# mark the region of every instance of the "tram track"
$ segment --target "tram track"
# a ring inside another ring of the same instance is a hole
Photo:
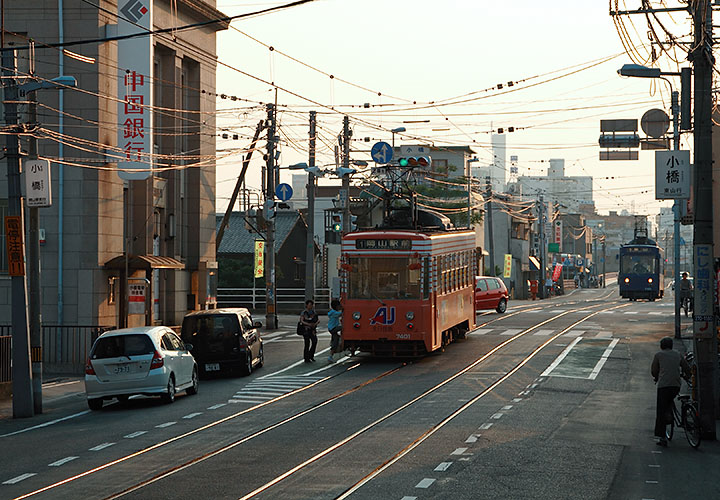
[[[185,469],[219,455],[302,417],[366,387],[399,371],[405,364],[386,371],[352,388],[327,398],[261,429],[257,430],[226,445],[187,460],[180,464],[167,468],[148,479],[135,484],[106,498],[120,498]],[[502,342],[462,369],[413,399],[315,455],[242,498],[249,498],[262,492],[352,441],[373,428],[478,366],[502,348],[544,325],[557,320],[575,311],[575,308],[555,315],[550,318],[536,323]],[[329,380],[340,376],[357,367],[360,363],[355,363],[343,372],[324,378],[297,390],[238,412],[161,442],[77,474],[17,497],[14,500],[27,498],[68,485],[78,480],[120,464],[129,462],[158,449],[180,441],[241,416],[260,409],[278,401],[307,390]],[[540,350],[565,332],[602,311],[599,310],[588,315],[545,342],[513,370],[504,375],[476,399],[480,398],[514,373]],[[565,307],[571,304],[565,303],[538,307],[524,308],[520,311],[514,311],[477,326],[479,327],[531,310]],[[445,424],[441,422],[429,430],[430,434],[420,436],[416,446]],[[603,304],[590,305],[584,304],[582,308],[597,307]]]

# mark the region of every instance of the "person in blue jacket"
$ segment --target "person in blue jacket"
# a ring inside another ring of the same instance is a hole
[[[327,360],[331,363],[334,363],[334,354],[340,351],[341,320],[342,314],[342,306],[340,301],[334,298],[331,302],[331,308],[328,313],[328,330],[331,335],[330,353]]]

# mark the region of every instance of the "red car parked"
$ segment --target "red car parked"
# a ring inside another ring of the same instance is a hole
[[[475,310],[495,309],[499,313],[503,313],[507,310],[508,292],[506,287],[502,280],[496,277],[476,276],[475,281],[475,290],[474,294],[475,306]]]

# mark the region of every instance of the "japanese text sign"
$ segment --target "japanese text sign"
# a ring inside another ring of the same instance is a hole
[[[507,278],[511,278],[512,264],[512,255],[510,254],[505,254],[504,257],[504,270],[503,277]]]
[[[122,149],[122,160],[118,161],[119,175],[124,180],[143,180],[150,176],[152,146],[151,142],[152,134],[152,71],[153,51],[152,36],[148,35],[118,41],[118,147]],[[153,29],[152,18],[152,0],[119,0],[118,35],[127,35],[141,32],[145,33]]]
[[[263,277],[264,273],[264,250],[265,242],[261,240],[256,240],[254,248],[254,277],[259,278]]]
[[[712,295],[714,288],[713,284],[714,274],[713,264],[712,245],[695,244],[694,249],[694,254],[696,275],[694,282],[694,292],[693,317],[695,325],[694,333],[697,337],[706,338],[711,338],[714,334],[714,329],[712,326],[714,320],[713,301]]]
[[[5,216],[6,247],[8,259],[8,274],[11,276],[24,276],[25,272],[23,234],[22,218],[19,216]]]
[[[656,199],[685,199],[690,197],[690,151],[674,151],[656,151],[655,156],[656,178]]]
[[[50,167],[49,161],[45,160],[36,159],[32,160],[23,160],[23,169],[25,177],[26,197],[26,203],[28,207],[47,207],[52,206]]]

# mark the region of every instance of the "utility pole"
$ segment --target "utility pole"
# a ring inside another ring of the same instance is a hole
[[[544,300],[546,291],[545,289],[546,271],[545,246],[546,248],[545,237],[545,221],[543,195],[540,193],[538,203],[538,213],[539,250],[539,255],[540,267],[538,288],[540,298]]]
[[[9,247],[8,256],[9,273],[11,277],[12,368],[13,412],[14,418],[30,417],[34,415],[28,322],[28,316],[24,260],[25,253],[23,241],[25,231],[20,181],[19,142],[17,132],[17,102],[19,95],[16,79],[16,50],[4,50],[2,54],[3,75],[5,79],[4,99],[5,122],[10,130],[6,137],[6,151],[8,186],[8,215],[4,224]]]
[[[494,246],[492,211],[492,187],[489,175],[486,179],[486,189],[488,220],[489,257],[490,263],[490,276],[495,276]]]
[[[35,414],[42,414],[42,318],[41,311],[42,307],[40,289],[40,269],[39,226],[39,207],[29,207],[28,275],[29,295],[29,325],[31,345],[33,400]],[[36,92],[28,92],[29,106],[29,117],[30,125],[35,127],[37,119]],[[28,159],[37,159],[37,139],[35,135],[29,137]]]
[[[316,111],[310,111],[309,132],[309,146],[307,191],[308,208],[307,225],[306,257],[305,268],[305,300],[314,300],[315,285],[314,270],[314,236],[315,200],[316,182],[314,173],[311,171],[315,164],[316,142]]]
[[[346,173],[342,177],[342,184],[341,193],[345,194],[340,196],[344,201],[342,208],[342,233],[344,234],[350,232],[351,225],[350,214],[350,173]],[[350,141],[351,133],[349,125],[349,117],[345,116],[343,120],[343,140],[342,146],[343,150],[342,157],[342,164],[345,169],[345,172],[349,171],[350,159]]]
[[[680,282],[680,272],[678,264],[680,249],[679,241],[680,229],[680,203],[685,201],[675,199],[672,207],[673,215],[674,249],[674,255],[673,259],[675,263],[673,271],[675,287],[674,300],[674,307],[675,311],[674,320],[674,337],[681,340],[681,320],[680,315],[681,301],[680,290],[678,286]],[[673,123],[673,149],[679,152],[680,148],[679,100],[679,94],[676,90],[671,90],[671,107]],[[685,92],[689,92],[691,89],[681,89]]]
[[[264,270],[266,285],[266,329],[273,330],[278,328],[276,305],[275,242],[275,212],[274,208],[275,186],[275,148],[277,139],[276,132],[276,121],[275,106],[267,103],[267,123],[266,170],[266,184],[265,203],[263,214],[266,221],[265,264]]]
[[[605,268],[606,261],[606,236],[604,233],[602,240],[603,263],[603,288],[606,288],[606,266]]]
[[[709,0],[698,0],[693,3],[694,44],[689,56],[694,68],[694,163],[695,167],[694,186],[694,274],[695,278],[693,324],[693,333],[695,360],[697,367],[697,391],[701,429],[704,439],[716,439],[715,420],[717,400],[715,390],[717,374],[717,342],[714,317],[713,290],[714,286],[713,245],[712,154],[712,115],[713,103],[712,86],[714,62],[713,47],[712,6]]]

